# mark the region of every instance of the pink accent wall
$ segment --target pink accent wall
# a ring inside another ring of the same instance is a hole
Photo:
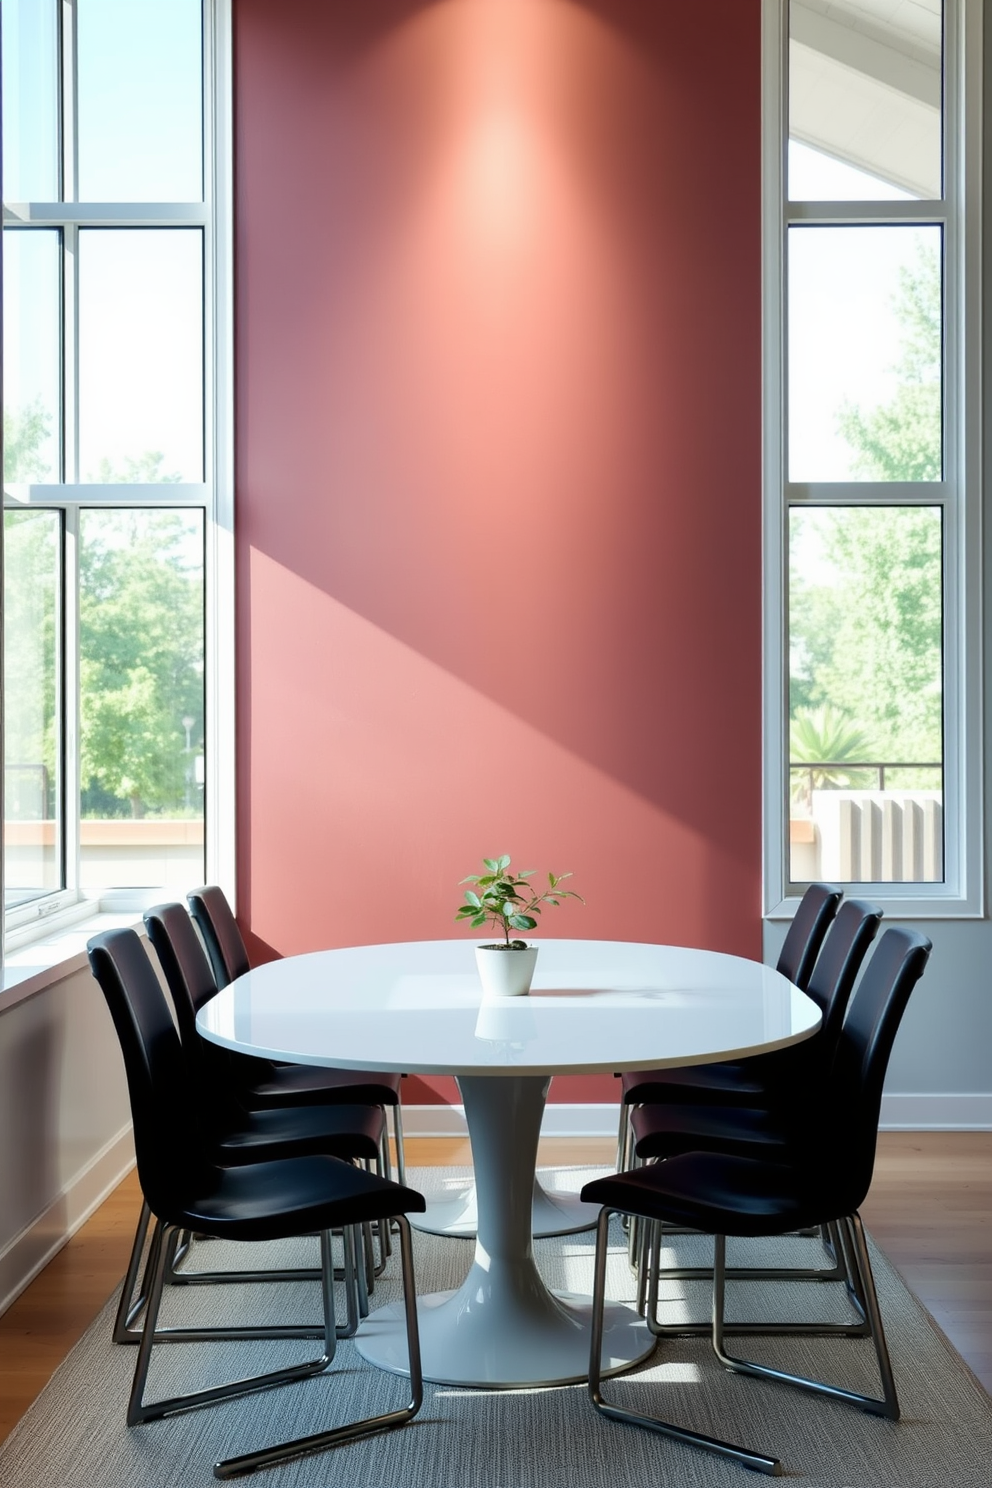
[[[517,866],[570,871],[588,904],[547,911],[541,933],[693,944],[760,955],[760,314],[759,1],[561,0],[235,0],[239,843],[239,912],[258,954],[454,934],[459,880],[487,855],[510,852]],[[556,1081],[558,1099],[609,1099],[612,1080]]]

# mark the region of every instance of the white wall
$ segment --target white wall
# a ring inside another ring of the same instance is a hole
[[[75,969],[21,1001],[0,1002],[0,1313],[7,1306],[127,1171],[133,1161],[129,1107],[123,1065],[114,1028],[103,998],[89,971],[76,960]]]

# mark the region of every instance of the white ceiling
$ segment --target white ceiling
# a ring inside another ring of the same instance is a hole
[[[941,0],[790,0],[790,133],[805,143],[889,181],[922,198],[940,196]]]

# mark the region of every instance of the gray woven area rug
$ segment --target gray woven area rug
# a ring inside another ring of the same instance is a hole
[[[907,1291],[881,1253],[872,1256],[904,1414],[895,1424],[820,1397],[722,1371],[703,1339],[664,1340],[648,1364],[606,1385],[607,1394],[632,1407],[778,1455],[788,1478],[814,1488],[987,1488],[992,1479],[992,1402]],[[216,1458],[397,1406],[405,1400],[403,1381],[367,1366],[350,1343],[341,1343],[332,1371],[318,1378],[128,1430],[123,1422],[135,1351],[110,1343],[110,1303],[0,1451],[2,1488],[207,1488]],[[272,1488],[590,1488],[663,1483],[668,1488],[717,1488],[759,1481],[740,1467],[633,1427],[607,1421],[592,1411],[584,1387],[504,1392],[428,1386],[421,1415],[406,1428],[261,1472],[251,1481]],[[155,1393],[190,1388],[309,1355],[310,1343],[178,1345],[157,1348],[149,1385]],[[317,1316],[315,1286],[270,1285],[172,1289],[170,1321],[304,1320]],[[861,1340],[739,1339],[741,1352],[858,1388],[876,1390],[871,1345]],[[728,1317],[843,1318],[846,1304],[835,1284],[746,1282],[730,1286]],[[538,1262],[551,1285],[576,1292],[591,1288],[593,1235],[537,1242]],[[417,1242],[418,1291],[457,1286],[471,1262],[471,1242],[420,1236]],[[669,1283],[664,1312],[674,1321],[708,1314],[707,1284]],[[618,1228],[609,1284],[614,1299],[631,1298],[632,1282]],[[794,1238],[776,1242],[780,1258],[808,1265],[817,1241]],[[573,1169],[545,1175],[549,1185],[576,1191],[594,1170]],[[704,1261],[706,1242],[700,1237],[675,1237],[682,1264]],[[413,1171],[410,1182],[437,1191],[457,1173],[450,1169]],[[397,1297],[398,1254],[376,1287],[374,1305]],[[246,1249],[208,1243],[209,1263],[245,1264]],[[740,1241],[729,1262],[755,1263]],[[308,1262],[316,1243],[297,1241],[297,1256]],[[250,1247],[254,1257],[271,1258],[277,1247]]]

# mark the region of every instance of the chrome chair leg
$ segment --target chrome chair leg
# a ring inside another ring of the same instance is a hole
[[[865,1298],[869,1329],[873,1340],[883,1391],[881,1399],[729,1355],[724,1346],[725,1328],[723,1322],[726,1270],[724,1237],[716,1236],[713,1296],[713,1349],[721,1364],[730,1370],[784,1383],[861,1406],[865,1411],[895,1420],[899,1418],[899,1406],[862,1225],[857,1213],[839,1222],[846,1233],[853,1261],[858,1273],[858,1286]]]
[[[115,1321],[113,1339],[118,1344],[141,1344],[148,1325],[148,1314],[141,1328],[133,1325],[147,1305],[155,1256],[150,1252],[137,1297],[130,1301],[149,1219],[147,1204],[143,1206]],[[157,1328],[154,1342],[197,1342],[261,1340],[307,1340],[323,1337],[323,1324],[282,1325],[187,1327]],[[178,1272],[183,1284],[201,1285],[280,1280],[322,1280],[321,1267],[199,1273],[188,1276]],[[337,1337],[349,1337],[358,1327],[360,1305],[359,1276],[364,1281],[364,1245],[362,1268],[356,1265],[354,1241],[350,1256],[345,1235],[343,1267],[339,1271],[332,1268],[332,1279],[343,1280],[349,1322],[337,1329]],[[162,1244],[162,1281],[172,1283],[171,1257],[181,1238],[171,1226]]]
[[[642,1220],[638,1228],[639,1240],[636,1270],[637,1283],[635,1304],[638,1315],[645,1316],[648,1308],[648,1295],[649,1273],[657,1277],[657,1258],[660,1251],[660,1242],[657,1223],[653,1221]]]
[[[368,1316],[370,1308],[369,1299],[367,1255],[368,1241],[363,1229],[354,1225],[352,1253],[354,1264],[354,1290],[357,1313],[360,1320]]]
[[[333,1359],[336,1345],[330,1236],[322,1236],[322,1272],[325,1309],[323,1329],[324,1350],[318,1358],[278,1370],[179,1396],[164,1398],[154,1402],[145,1402],[143,1398],[152,1348],[159,1340],[183,1341],[189,1330],[157,1330],[158,1315],[163,1294],[165,1253],[171,1227],[157,1220],[152,1242],[152,1272],[145,1327],[142,1332],[127,1413],[127,1425],[132,1426],[192,1408],[301,1379],[323,1372]],[[228,1330],[224,1336],[253,1336],[243,1330]]]
[[[363,1268],[357,1264],[357,1248],[358,1238],[355,1226],[347,1225],[342,1229],[342,1242],[344,1250],[344,1273],[346,1280],[345,1292],[347,1309],[347,1324],[343,1327],[335,1327],[336,1338],[351,1337],[357,1332],[362,1315],[361,1306],[363,1291]],[[323,1293],[323,1270],[322,1272],[322,1297]],[[331,1304],[333,1310],[333,1297]]]
[[[624,1171],[626,1167],[628,1108],[621,1096],[619,1112],[615,1166],[618,1172]]]
[[[409,1354],[411,1397],[409,1404],[400,1409],[222,1461],[215,1464],[214,1473],[218,1479],[227,1479],[353,1440],[399,1427],[413,1418],[420,1409],[423,1398],[423,1386],[410,1228],[405,1216],[400,1218],[399,1230],[404,1296],[404,1302]]]
[[[366,1222],[362,1227],[362,1265],[364,1292],[367,1309],[368,1304],[367,1300],[374,1290],[377,1269],[375,1264],[374,1243],[371,1224]]]
[[[871,1331],[863,1301],[850,1279],[853,1264],[840,1238],[842,1231],[834,1224],[838,1263],[830,1272],[813,1271],[812,1277],[803,1269],[724,1267],[724,1280],[829,1280],[844,1280],[848,1298],[857,1317],[848,1323],[784,1321],[730,1322],[722,1321],[722,1334],[737,1336],[785,1336],[861,1338],[869,1336]],[[649,1306],[646,1317],[649,1328],[657,1337],[710,1336],[712,1324],[683,1322],[666,1324],[660,1322],[655,1307]],[[714,1279],[714,1268],[701,1267],[661,1268],[660,1277],[667,1280],[688,1279],[710,1280]],[[666,1228],[657,1221],[659,1231]]]
[[[392,1181],[393,1164],[391,1159],[389,1130],[385,1122],[386,1110],[383,1106],[384,1124],[382,1138],[380,1144],[380,1160],[379,1173],[388,1180]],[[391,1237],[392,1227],[389,1223],[383,1229],[380,1224],[380,1242],[384,1256],[392,1255],[392,1242]]]
[[[607,1402],[602,1393],[601,1365],[609,1218],[613,1211],[603,1208],[598,1225],[594,1279],[589,1377],[588,1385],[591,1402],[596,1410],[611,1419],[649,1429],[684,1443],[736,1461],[752,1470],[775,1476],[782,1475],[782,1466],[778,1459],[674,1425],[655,1417],[641,1415]],[[652,1291],[656,1285],[657,1270],[652,1269]]]
[[[112,1336],[115,1343],[122,1343],[137,1339],[141,1335],[131,1332],[132,1325],[146,1305],[149,1280],[147,1265],[137,1297],[133,1295],[141,1264],[151,1215],[147,1202],[143,1200],[116,1314]]]
[[[849,1282],[850,1278],[842,1249],[839,1253],[824,1240],[824,1247],[831,1261],[830,1267],[727,1267],[727,1279],[764,1281],[771,1280],[803,1280],[828,1282],[839,1281]],[[712,1275],[712,1268],[703,1266],[665,1268],[664,1274],[671,1280],[709,1280]],[[819,1238],[819,1231],[810,1233],[809,1238]],[[680,1233],[693,1233],[688,1230]]]
[[[392,1107],[393,1140],[395,1145],[396,1159],[397,1181],[404,1186],[406,1182],[405,1171],[405,1158],[403,1128],[401,1109],[401,1101],[398,1095],[396,1102]],[[395,1222],[390,1222],[387,1228],[387,1253],[392,1254],[392,1244],[391,1237]],[[387,1147],[389,1139],[387,1133],[386,1139]]]
[[[392,1109],[392,1120],[396,1152],[397,1181],[402,1185],[406,1186],[405,1161],[403,1127],[401,1111],[401,1103],[399,1097]]]

